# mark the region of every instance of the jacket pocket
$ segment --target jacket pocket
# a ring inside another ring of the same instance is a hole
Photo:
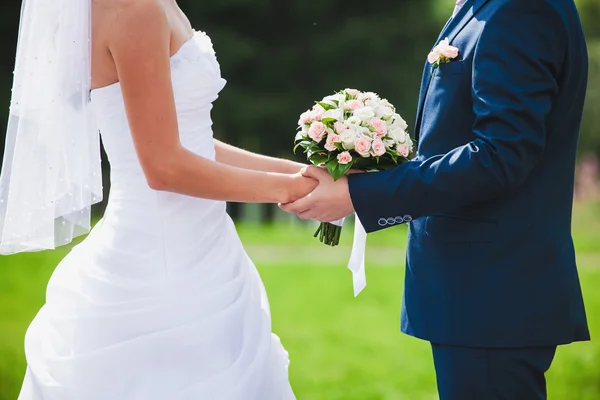
[[[459,74],[463,72],[464,65],[464,61],[454,60],[449,62],[440,64],[435,71],[435,77],[441,78],[446,75],[450,75]]]

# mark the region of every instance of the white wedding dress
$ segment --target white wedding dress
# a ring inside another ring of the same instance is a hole
[[[28,367],[19,400],[289,400],[295,398],[288,380],[288,356],[277,337],[272,334],[268,301],[259,274],[243,248],[224,203],[151,190],[148,186],[136,155],[126,116],[119,83],[92,91],[92,104],[111,166],[111,190],[105,214],[85,240],[74,248],[58,266],[48,285],[46,302],[27,331],[25,344]],[[210,113],[213,102],[224,85],[210,39],[198,31],[171,59],[172,76],[181,140],[186,148],[208,159],[215,159]]]

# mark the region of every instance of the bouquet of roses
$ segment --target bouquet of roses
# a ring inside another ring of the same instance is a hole
[[[335,181],[352,170],[369,171],[380,171],[393,168],[400,163],[409,160],[413,150],[413,142],[407,133],[407,125],[403,118],[395,112],[395,107],[385,99],[381,99],[377,94],[370,92],[363,92],[353,89],[345,89],[316,103],[312,109],[301,114],[299,121],[299,130],[296,136],[294,152],[299,148],[303,149],[312,165],[325,166]],[[323,243],[333,246],[339,244],[342,223],[321,223],[315,235]]]

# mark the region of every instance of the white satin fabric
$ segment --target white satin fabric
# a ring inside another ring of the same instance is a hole
[[[19,400],[291,400],[295,398],[288,380],[288,356],[277,337],[272,334],[268,301],[259,274],[244,250],[225,208],[225,203],[152,190],[148,187],[134,149],[119,84],[92,91],[92,103],[111,165],[111,191],[105,215],[83,242],[74,248],[58,266],[48,285],[47,301],[27,331],[26,340],[27,372]],[[206,158],[215,159],[210,113],[213,102],[224,85],[210,40],[204,33],[197,33],[171,59],[172,74],[181,140],[186,148]]]

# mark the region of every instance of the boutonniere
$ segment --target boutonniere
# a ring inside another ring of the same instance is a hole
[[[440,41],[440,43],[429,53],[428,57],[428,61],[433,67],[432,72],[442,64],[447,63],[458,57],[459,53],[458,47],[450,46],[448,38]]]

